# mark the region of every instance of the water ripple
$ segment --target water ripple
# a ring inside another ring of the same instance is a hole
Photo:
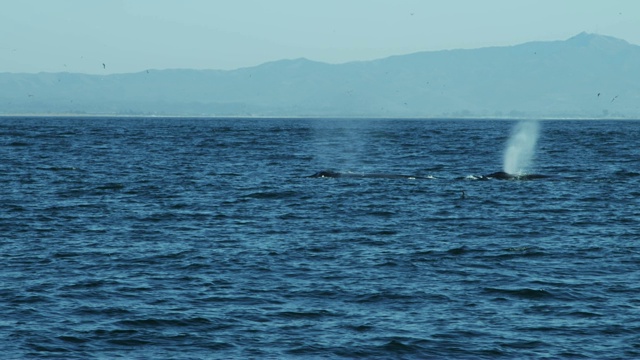
[[[0,173],[0,245],[4,270],[0,272],[1,344],[5,358],[374,358],[640,358],[639,288],[637,284],[640,249],[638,238],[640,177],[637,172],[639,121],[543,121],[531,170],[552,178],[526,181],[472,180],[501,169],[502,155],[513,121],[270,119],[16,119],[0,118],[0,156],[6,165]],[[356,174],[414,174],[433,177],[426,181],[366,178],[314,179],[307,176],[324,169]]]

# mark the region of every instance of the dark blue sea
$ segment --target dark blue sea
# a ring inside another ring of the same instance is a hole
[[[568,358],[628,359],[640,358],[640,121],[538,121],[537,140],[526,171],[547,178],[502,180],[482,176],[502,170],[504,154],[518,120],[290,119],[82,118],[4,118],[0,119],[0,349],[2,359],[370,359],[461,359]],[[340,177],[308,177],[324,169],[341,173]]]

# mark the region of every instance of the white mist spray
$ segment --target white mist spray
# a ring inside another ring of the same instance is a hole
[[[539,133],[539,125],[537,121],[521,121],[515,126],[513,130],[505,151],[504,156],[503,171],[509,174],[524,174],[533,157]]]

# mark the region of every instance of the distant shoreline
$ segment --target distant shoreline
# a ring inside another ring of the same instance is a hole
[[[419,117],[359,116],[308,116],[302,115],[298,116],[286,115],[287,116],[259,115],[252,116],[244,115],[135,115],[113,114],[62,114],[0,114],[0,119],[9,118],[83,118],[91,119],[92,118],[98,119],[113,118],[125,119],[129,118],[134,119],[174,119],[178,118],[191,119],[253,119],[257,120],[264,119],[287,119],[330,120],[422,120],[435,121],[440,120],[444,121],[457,120],[471,121],[476,120],[494,120],[498,121],[503,120],[507,121],[520,120],[553,121],[561,120],[576,121],[580,120],[587,121],[601,121],[605,120],[620,121],[638,121],[640,118],[618,117],[444,117]]]

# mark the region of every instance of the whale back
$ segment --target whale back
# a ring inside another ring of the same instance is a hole
[[[527,180],[547,178],[549,176],[540,174],[524,174],[520,175],[516,174],[510,174],[503,171],[498,171],[500,172],[496,172],[482,176],[482,178],[488,179],[509,180]]]

